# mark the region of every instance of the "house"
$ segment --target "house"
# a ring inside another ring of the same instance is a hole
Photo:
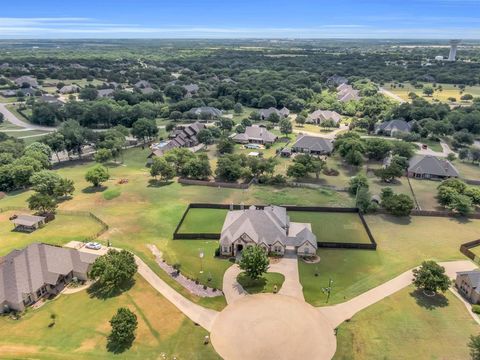
[[[263,144],[263,145],[268,144],[272,144],[277,140],[277,136],[272,133],[265,128],[257,125],[253,125],[251,126],[247,126],[244,133],[235,134],[232,138],[235,142],[244,144],[248,143]]]
[[[333,145],[331,140],[325,138],[314,136],[307,135],[303,135],[298,138],[296,142],[292,146],[292,152],[312,154],[313,155],[329,155],[333,150]]]
[[[320,125],[328,121],[329,122],[331,121],[333,124],[338,125],[342,118],[341,115],[334,111],[324,110],[317,110],[307,116],[306,122]]]
[[[59,91],[62,94],[68,94],[77,93],[80,89],[81,88],[77,85],[73,85],[75,84],[71,85],[66,85],[62,87]]]
[[[274,206],[268,206],[262,209],[252,206],[247,209],[235,210],[230,210],[227,214],[221,232],[220,242],[221,254],[225,256],[236,256],[238,252],[249,246],[259,246],[269,253],[273,253],[279,255],[284,255],[287,247],[294,248],[297,254],[302,255],[315,255],[317,248],[317,241],[316,237],[311,230],[311,224],[307,223],[299,223],[291,222],[284,207]]]
[[[36,96],[34,95],[40,90],[35,89],[30,87],[31,88],[23,88],[19,89],[19,93],[20,91],[23,95],[24,96],[28,97],[32,96]]]
[[[63,102],[54,96],[50,95],[42,95],[38,100],[42,102],[60,106],[65,104]]]
[[[348,79],[342,76],[336,75],[332,75],[334,76],[330,76],[326,81],[326,85],[329,87],[337,87],[343,84],[347,84],[348,83]]]
[[[0,94],[4,97],[15,97],[17,94],[17,90],[4,90],[0,92]]]
[[[476,304],[480,303],[480,271],[476,270],[472,270],[474,271],[457,272],[456,280],[455,281],[455,285],[461,295],[463,295],[471,304]]]
[[[141,80],[134,84],[134,86],[135,88],[140,89],[147,88],[151,88],[151,84],[147,81],[145,80]]]
[[[36,88],[38,87],[38,83],[36,79],[30,76],[22,76],[20,77],[15,79],[14,81],[17,86],[22,87],[31,87]],[[25,84],[28,84],[28,86],[25,86]]]
[[[178,147],[184,147],[191,148],[196,146],[200,144],[197,137],[198,133],[202,130],[205,129],[205,125],[199,122],[195,122],[195,123],[183,125],[178,125],[174,131],[169,135],[169,140],[163,141],[159,143],[151,145],[152,152],[149,156],[150,161],[147,161],[147,164],[151,163],[151,158],[154,156],[162,156],[168,151]]]
[[[208,106],[202,106],[204,107],[199,107],[193,108],[188,111],[189,114],[192,114],[197,117],[206,118],[217,118],[222,116],[222,111],[214,107]]]
[[[196,84],[187,84],[189,85],[184,85],[183,87],[186,91],[187,92],[185,95],[186,98],[192,97],[193,95],[197,94],[198,90],[199,90],[199,86]]]
[[[41,216],[36,216],[32,215],[22,214],[23,215],[14,216],[12,220],[12,221],[15,226],[15,230],[20,231],[31,232],[43,226],[45,223],[46,218]]]
[[[342,102],[345,102],[353,100],[360,100],[359,91],[354,89],[352,86],[345,83],[344,83],[337,87],[337,99]]]
[[[112,97],[115,90],[110,88],[106,89],[101,89],[97,90],[97,98],[103,98]]]
[[[431,155],[416,155],[410,159],[408,168],[407,173],[408,176],[413,178],[428,179],[438,179],[453,178],[459,177],[459,173],[457,169],[451,164],[451,162],[445,159],[439,159]]]
[[[280,110],[277,109],[273,107],[271,107],[267,109],[262,109],[258,111],[258,112],[260,116],[261,120],[265,120],[269,118],[272,113],[276,113],[280,118],[285,118],[289,116],[290,112],[286,107],[284,107]]]
[[[412,128],[412,124],[402,119],[393,119],[395,120],[386,121],[376,125],[375,128],[375,134],[381,134],[390,136],[394,136],[396,132],[397,133],[410,133]]]
[[[81,280],[87,280],[87,274],[92,264],[98,255],[79,251],[74,249],[65,248],[41,243],[33,243],[21,250],[14,250],[5,256],[0,258],[0,313],[11,311],[22,311],[28,306],[42,298],[58,294],[74,278]]]

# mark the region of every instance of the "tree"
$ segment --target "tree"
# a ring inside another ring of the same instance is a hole
[[[452,197],[451,201],[447,207],[451,210],[456,212],[461,215],[467,215],[473,211],[473,208],[472,199],[466,195],[460,194],[456,194]]]
[[[261,247],[257,246],[248,246],[243,250],[241,259],[239,265],[241,269],[245,271],[248,276],[253,280],[257,279],[264,274],[268,270],[269,266],[269,262],[267,254]]]
[[[218,159],[217,166],[215,173],[218,178],[228,181],[234,182],[243,177],[245,178],[251,176],[251,171],[246,166],[246,157],[241,155],[231,154],[226,155],[222,156]]]
[[[87,100],[92,101],[97,99],[98,95],[98,91],[94,88],[90,87],[86,87],[86,88],[81,89],[79,94],[79,98],[83,100]]]
[[[392,155],[396,155],[409,159],[414,155],[415,145],[412,144],[404,141],[395,141],[392,145]]]
[[[44,102],[37,102],[32,107],[32,112],[31,121],[36,124],[50,126],[54,126],[57,119],[57,108],[52,104]]]
[[[408,195],[404,194],[393,194],[388,197],[382,197],[382,205],[385,209],[387,211],[391,214],[395,216],[408,216],[414,208],[414,204],[412,199]]]
[[[156,124],[155,120],[145,118],[141,118],[133,123],[132,130],[132,135],[136,138],[143,141],[145,145],[146,142],[154,138],[158,133],[158,128]]]
[[[234,120],[232,120],[228,118],[221,118],[219,122],[218,121],[218,126],[221,130],[226,131],[231,131],[234,125],[235,125],[233,121]]]
[[[33,193],[27,200],[28,205],[30,210],[35,211],[39,211],[42,213],[52,213],[56,210],[57,204],[56,199],[52,196],[44,194],[38,193]]]
[[[366,176],[361,174],[351,178],[349,182],[349,186],[348,190],[350,194],[356,196],[359,188],[364,188],[368,189],[369,187],[368,180]]]
[[[95,280],[100,288],[106,293],[110,293],[121,290],[123,286],[127,285],[132,281],[137,269],[137,265],[133,254],[125,250],[120,251],[113,249],[109,249],[106,255],[96,258],[88,275],[91,279]]]
[[[203,144],[208,145],[212,144],[214,142],[214,138],[211,131],[208,129],[201,129],[197,136],[198,141]]]
[[[308,174],[307,168],[301,163],[295,162],[287,168],[287,176],[297,179],[301,179],[306,177]]]
[[[108,337],[108,342],[107,346],[108,350],[116,353],[121,352],[130,347],[133,342],[135,338],[135,332],[137,328],[138,324],[137,317],[134,313],[127,308],[121,308],[118,309],[116,314],[110,319],[111,331]]]
[[[377,160],[381,160],[385,158],[389,153],[392,148],[391,142],[384,139],[378,138],[370,138],[366,140],[365,148],[365,152],[366,156],[370,159]]]
[[[43,137],[41,141],[49,146],[51,150],[55,153],[58,162],[60,162],[59,153],[60,152],[65,150],[65,143],[64,138],[62,134],[58,132],[54,132],[48,134]]]
[[[243,112],[243,108],[241,104],[240,103],[236,103],[234,106],[234,113],[237,114],[242,114]]]
[[[150,172],[151,176],[155,178],[159,176],[162,181],[167,181],[172,179],[175,175],[175,168],[163,158],[161,157],[154,157],[153,160],[150,170]]]
[[[73,180],[68,179],[64,178],[61,178],[56,187],[54,192],[54,196],[57,198],[61,198],[73,195],[75,189]]]
[[[209,160],[207,156],[198,155],[200,156],[189,160],[185,165],[182,170],[181,175],[188,178],[196,179],[201,180],[205,180],[209,178],[212,174],[212,172]]]
[[[413,285],[418,288],[421,289],[425,292],[436,293],[440,290],[442,292],[447,291],[449,287],[451,282],[449,278],[445,273],[445,268],[437,264],[435,261],[430,260],[422,262],[420,267],[413,270]]]
[[[279,124],[280,130],[280,132],[286,136],[291,133],[292,133],[292,123],[287,119],[282,119]]]
[[[480,335],[475,335],[477,336],[471,335],[468,344],[468,346],[470,350],[470,355],[472,360],[480,360]]]
[[[97,163],[104,164],[108,162],[112,157],[112,152],[110,149],[102,148],[100,150],[99,148],[95,154],[94,158]]]
[[[100,165],[97,165],[88,170],[85,176],[85,180],[91,183],[95,187],[99,187],[101,183],[102,183],[108,180],[110,176],[107,170],[104,166]]]
[[[52,171],[46,170],[42,170],[32,175],[30,179],[30,183],[32,184],[32,188],[37,192],[44,195],[54,196],[62,178],[56,173]]]
[[[266,108],[275,107],[277,106],[277,102],[275,98],[271,95],[267,95],[264,95],[260,98],[258,106],[261,108]]]
[[[424,94],[429,97],[433,95],[434,91],[433,87],[429,86],[425,86],[423,89],[423,94]]]
[[[235,144],[234,144],[233,140],[227,137],[221,137],[217,145],[217,149],[220,154],[233,153]]]
[[[370,193],[367,188],[363,187],[361,187],[358,191],[356,198],[356,207],[358,207],[361,213],[369,213],[374,211],[378,208],[377,207],[376,203],[372,202],[371,198],[372,198]]]
[[[166,153],[163,158],[169,163],[173,165],[176,174],[180,174],[187,162],[195,158],[195,154],[186,148],[174,148]]]
[[[306,120],[306,118],[302,115],[299,114],[295,119],[295,121],[299,126],[303,126],[305,124]]]

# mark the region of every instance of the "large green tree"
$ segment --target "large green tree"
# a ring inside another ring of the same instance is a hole
[[[252,280],[256,280],[261,276],[268,270],[269,266],[269,262],[267,254],[261,247],[257,246],[248,246],[242,251],[242,255],[239,266]]]
[[[108,337],[107,349],[115,353],[119,353],[122,352],[130,347],[135,339],[136,335],[135,334],[138,325],[137,316],[132,311],[127,308],[121,308],[118,309],[116,314],[110,319],[111,331]]]
[[[99,164],[93,167],[88,170],[85,176],[85,180],[91,183],[94,187],[98,187],[104,182],[108,180],[110,176],[107,169],[103,166]]]
[[[119,250],[111,249],[104,255],[96,258],[88,275],[92,279],[96,280],[97,284],[104,292],[110,293],[123,289],[121,288],[132,281],[137,269],[137,265],[133,254],[125,250],[117,251]]]
[[[450,279],[445,273],[445,268],[436,263],[435,261],[430,260],[422,262],[420,267],[413,270],[413,285],[418,288],[431,293],[436,293],[439,291],[443,292],[447,291],[451,283]]]

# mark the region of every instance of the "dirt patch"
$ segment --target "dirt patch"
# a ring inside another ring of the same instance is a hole
[[[39,346],[27,345],[0,345],[0,354],[2,354],[2,357],[7,355],[10,356],[20,356],[26,354],[34,354],[39,352],[40,348]]]
[[[97,342],[95,338],[90,338],[92,339],[88,339],[84,340],[78,348],[73,351],[77,352],[87,352],[91,351],[95,349],[97,345]]]
[[[318,255],[314,255],[316,256],[306,257],[301,257],[301,259],[304,263],[311,264],[319,263],[321,259]]]

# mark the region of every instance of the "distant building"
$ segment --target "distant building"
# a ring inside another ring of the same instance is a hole
[[[5,256],[0,258],[0,313],[12,310],[17,311],[22,311],[28,306],[45,297],[58,294],[74,277],[80,280],[87,280],[87,275],[92,263],[99,255],[81,252],[77,250],[39,243],[34,243],[21,250],[14,250]]]
[[[232,138],[235,142],[245,144],[249,143],[260,144],[272,144],[277,140],[277,136],[272,133],[265,128],[257,125],[253,125],[251,126],[247,126],[244,133],[235,134]]]
[[[62,94],[68,94],[77,93],[80,89],[81,88],[77,85],[73,84],[74,85],[67,85],[62,87],[59,91]]]
[[[331,140],[320,137],[307,135],[301,135],[297,140],[292,146],[291,149],[292,152],[312,154],[313,155],[329,155],[333,150],[333,145]]]
[[[63,102],[54,96],[50,95],[43,95],[37,99],[39,100],[38,101],[60,106],[65,104]]]
[[[444,59],[444,57],[440,55],[439,56],[435,56],[435,60],[438,61],[443,61]]]
[[[334,76],[331,76],[327,79],[326,84],[329,87],[335,87],[335,88],[343,84],[347,84],[348,83],[348,79],[342,76],[336,75],[332,75]]]
[[[451,40],[450,43],[450,51],[448,59],[448,61],[452,61],[452,62],[456,61],[456,57],[458,45],[460,44],[461,40]]]
[[[187,84],[189,85],[184,85],[183,87],[186,91],[185,98],[187,98],[191,97],[196,94],[197,94],[199,90],[199,86],[196,84]]]
[[[342,102],[345,102],[353,100],[358,100],[360,99],[359,92],[358,90],[353,89],[353,87],[345,83],[337,87],[337,99]]]
[[[271,107],[267,109],[262,109],[258,111],[259,114],[261,119],[264,120],[268,119],[271,114],[273,113],[277,114],[280,118],[285,118],[289,116],[290,112],[288,108],[284,107],[283,108],[279,110],[273,107]]]
[[[194,123],[185,125],[179,125],[170,135],[168,140],[155,144],[151,146],[152,153],[148,156],[150,160],[153,156],[162,156],[168,151],[175,148],[182,147],[191,148],[196,146],[200,144],[197,137],[198,133],[203,129],[205,129],[205,125],[199,122]],[[150,161],[146,163],[150,163]]]
[[[412,178],[429,179],[438,179],[455,178],[459,177],[459,173],[457,169],[451,164],[451,162],[445,159],[439,159],[433,156],[429,155],[415,155],[409,162],[409,166],[407,172],[408,176]]]
[[[308,116],[306,120],[308,123],[312,123],[320,125],[325,122],[330,121],[334,123],[332,124],[338,125],[342,118],[341,115],[334,111],[324,110],[316,110]]]
[[[147,88],[151,88],[151,84],[147,81],[145,80],[141,80],[134,84],[134,86],[135,88],[140,89]]]
[[[205,106],[203,107],[199,107],[193,108],[188,111],[189,114],[193,114],[197,117],[204,118],[217,118],[222,116],[222,111],[214,107],[209,106]]]
[[[22,87],[25,85],[23,84],[28,84],[29,87],[36,88],[38,87],[38,83],[36,79],[30,76],[22,76],[20,77],[15,79],[14,81],[17,86]]]
[[[101,89],[97,90],[97,98],[105,98],[112,97],[115,91],[116,90],[109,88],[111,89]]]
[[[410,133],[412,128],[412,124],[402,119],[396,119],[394,120],[386,121],[376,125],[375,128],[375,133],[384,135],[393,136],[397,133]]]

